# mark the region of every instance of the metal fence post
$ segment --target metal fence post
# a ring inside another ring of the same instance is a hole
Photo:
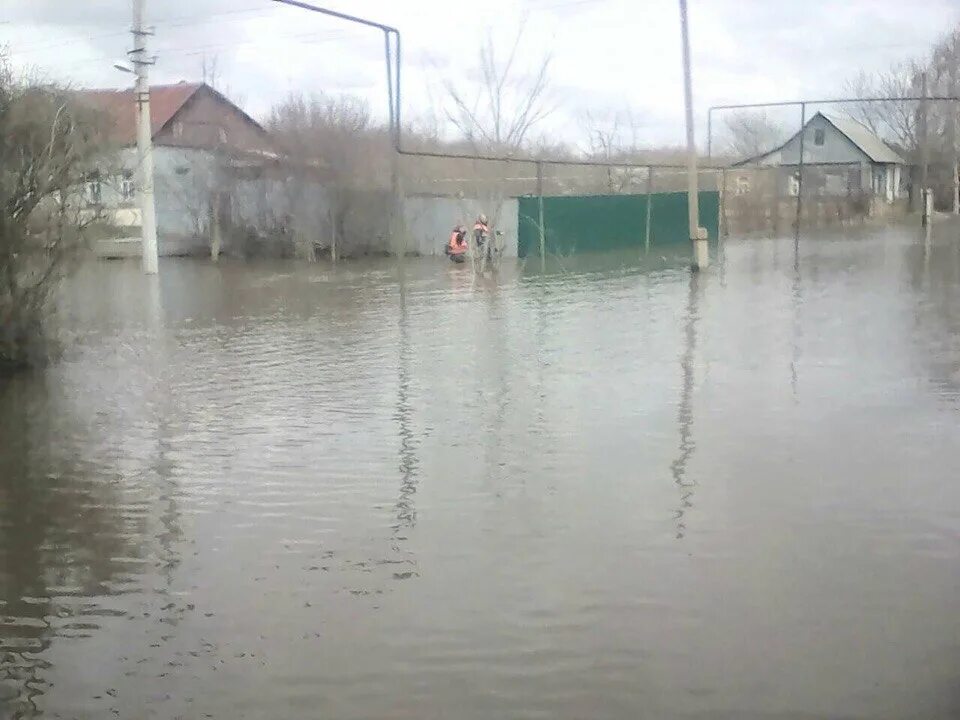
[[[796,236],[799,237],[801,222],[803,186],[803,170],[805,146],[806,103],[801,103],[801,120],[797,182],[796,222],[795,228]]]
[[[725,167],[721,171],[721,183],[719,195],[718,241],[728,235],[728,224],[726,216],[726,202],[727,180],[727,171]]]
[[[654,168],[649,165],[647,179],[647,196],[645,226],[645,254],[649,253],[650,246],[651,232],[652,204],[652,200],[654,173]]]
[[[707,124],[707,154],[708,160],[712,160],[712,115],[713,109],[712,107],[708,109]]]
[[[543,190],[543,163],[539,159],[536,164],[537,174],[538,215],[539,243],[539,248],[541,264],[541,272],[545,272],[545,238],[544,215]]]

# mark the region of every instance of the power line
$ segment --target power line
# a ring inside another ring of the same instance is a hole
[[[194,45],[175,47],[155,47],[153,51],[159,53],[178,54],[185,57],[201,54],[203,52],[215,49],[232,48],[251,45],[256,45],[264,43],[264,37],[253,40],[202,45]],[[295,40],[300,39],[303,44],[320,44],[328,42],[336,42],[350,38],[349,34],[339,31],[323,35],[313,32],[270,36],[267,40],[281,39],[286,40]],[[83,65],[98,62],[106,62],[116,60],[115,56],[109,55],[72,60],[70,65]],[[160,59],[161,65],[163,61],[162,55]]]
[[[276,13],[263,12],[263,5],[258,7],[244,8],[190,16],[181,16],[158,20],[151,24],[155,27],[161,27],[176,28],[207,24],[215,20],[225,23],[246,21],[252,18],[247,17],[224,20],[219,20],[221,16],[258,13],[252,17],[264,17]],[[9,54],[13,55],[32,54],[36,52],[92,41],[128,35],[129,29],[92,36],[87,36],[74,40],[51,43],[34,43],[25,45]]]
[[[263,39],[244,41],[232,43],[224,43],[176,48],[158,48],[158,52],[175,53],[179,54],[181,58],[192,57],[203,54],[208,51],[226,48],[231,49],[245,46],[262,44]],[[319,44],[337,42],[348,38],[342,34],[332,34],[324,36],[318,36],[314,33],[280,36],[272,36],[276,38],[289,39],[295,40],[299,38],[315,38],[311,40],[300,40],[304,44]],[[163,57],[158,61],[163,65]]]

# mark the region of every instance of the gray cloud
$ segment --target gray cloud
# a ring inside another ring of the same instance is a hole
[[[477,39],[488,25],[499,39],[509,43],[519,22],[528,19],[519,66],[527,71],[547,49],[554,55],[553,78],[565,106],[551,122],[550,133],[578,141],[577,115],[585,108],[630,109],[643,121],[646,141],[675,143],[682,139],[678,22],[675,0],[607,0],[589,3],[554,0],[488,0],[483,3],[451,3],[446,0],[367,0],[361,9],[346,0],[325,0],[325,4],[350,12],[360,12],[400,27],[405,37],[405,115],[443,116],[436,104],[444,78],[469,89]],[[700,0],[691,4],[696,99],[701,120],[709,104],[795,98],[799,95],[833,95],[859,68],[878,69],[906,56],[923,53],[930,43],[960,20],[957,0],[932,0],[911,4],[895,0]],[[376,33],[260,0],[148,0],[157,35],[150,42],[159,59],[153,76],[160,82],[199,78],[203,60],[217,57],[223,86],[258,114],[289,92],[350,92],[367,98],[375,112],[386,114],[382,40]],[[84,86],[119,86],[129,81],[111,68],[129,47],[130,0],[4,0],[0,21],[0,44],[9,44],[15,65],[43,67],[49,76]]]

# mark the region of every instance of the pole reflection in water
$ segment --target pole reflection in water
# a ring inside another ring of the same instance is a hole
[[[170,460],[173,449],[171,422],[178,412],[168,373],[170,359],[163,336],[164,315],[163,300],[158,275],[147,277],[147,324],[155,341],[149,354],[155,391],[155,400],[152,406],[157,436],[155,463],[151,469],[157,487],[158,518],[160,525],[156,538],[159,548],[157,568],[164,581],[164,588],[169,589],[173,581],[173,573],[181,561],[176,546],[182,538],[177,500],[178,488],[174,475],[175,463]]]
[[[492,420],[489,424],[485,440],[487,475],[488,480],[496,479],[502,471],[501,461],[502,455],[503,431],[507,412],[509,387],[506,364],[509,359],[509,344],[505,336],[506,326],[501,315],[499,292],[496,281],[483,289],[488,301],[489,322],[483,324],[489,335],[484,340],[484,346],[488,349],[490,361],[495,365],[490,371],[484,371],[481,380],[485,393],[491,389],[495,394]]]
[[[687,478],[687,465],[695,449],[695,442],[693,438],[693,427],[694,417],[692,403],[695,382],[694,369],[697,334],[697,326],[699,319],[699,296],[702,291],[703,273],[692,271],[690,275],[687,309],[685,317],[683,335],[683,351],[680,360],[682,374],[681,391],[677,419],[679,431],[679,446],[677,458],[671,463],[671,473],[679,492],[679,504],[674,517],[676,525],[676,539],[684,538],[687,530],[685,515],[692,506],[692,499],[696,482]]]
[[[803,303],[801,267],[799,253],[799,243],[795,241],[794,246],[794,255],[793,278],[791,297],[793,306],[791,351],[790,369],[791,373],[791,391],[795,402],[798,402],[798,365],[800,357],[800,347],[802,339],[802,330],[800,320],[800,314]]]
[[[1,717],[26,718],[40,714],[42,699],[53,686],[46,674],[53,668],[48,658],[54,645],[72,644],[90,638],[113,618],[112,600],[141,586],[137,571],[145,566],[150,553],[143,543],[146,519],[131,517],[129,493],[137,492],[121,485],[122,473],[100,457],[89,458],[80,449],[97,446],[97,437],[84,418],[75,417],[69,404],[45,386],[44,378],[27,376],[14,379],[0,393],[5,412],[0,415],[0,708],[10,713]]]
[[[407,303],[406,274],[401,260],[399,271],[399,319],[398,323],[399,337],[396,417],[400,444],[399,457],[400,488],[395,508],[396,512],[396,522],[393,527],[394,532],[398,539],[405,539],[402,534],[416,524],[416,510],[414,499],[417,489],[417,471],[419,463],[416,452],[417,445],[411,424],[412,418],[412,406],[410,401],[411,381],[410,377],[411,353],[409,333],[409,311]]]

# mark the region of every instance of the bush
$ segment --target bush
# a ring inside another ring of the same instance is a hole
[[[94,168],[105,149],[102,118],[91,110],[76,105],[66,89],[14,78],[5,60],[0,56],[0,371],[42,362],[49,354],[48,334],[52,295],[84,244],[84,229],[95,219],[95,213],[83,207],[81,191],[85,174]]]

